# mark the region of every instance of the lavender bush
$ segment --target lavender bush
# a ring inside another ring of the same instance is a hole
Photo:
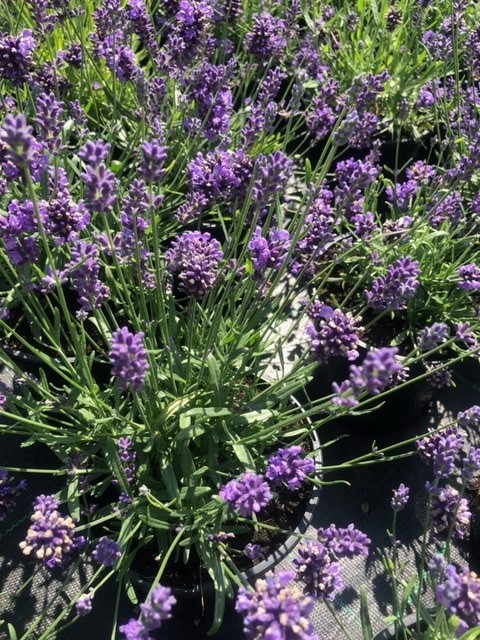
[[[266,578],[253,593],[236,564],[244,555],[257,560],[263,551],[250,541],[245,550],[237,532],[268,528],[262,514],[283,493],[323,482],[318,453],[309,444],[309,433],[389,395],[415,381],[412,365],[425,362],[424,377],[446,378],[445,368],[468,357],[478,358],[480,327],[478,300],[480,261],[478,212],[479,139],[474,124],[476,75],[466,51],[477,45],[474,9],[456,3],[449,23],[421,3],[414,7],[421,19],[411,34],[400,20],[412,3],[382,14],[380,67],[345,64],[353,51],[342,30],[347,23],[371,51],[379,49],[364,35],[380,18],[370,5],[357,24],[351,10],[277,2],[269,11],[261,5],[219,0],[43,2],[0,8],[0,362],[15,374],[11,388],[0,388],[0,431],[49,447],[59,461],[56,469],[44,469],[41,460],[28,474],[52,472],[66,479],[57,495],[39,494],[18,552],[48,572],[92,559],[97,571],[51,623],[53,600],[21,636],[45,639],[95,609],[95,593],[107,580],[118,579],[136,602],[128,572],[145,547],[153,548],[152,588],[138,618],[111,621],[125,638],[148,638],[172,613],[175,597],[162,582],[169,562],[183,562],[196,554],[216,586],[216,603],[212,631],[220,627],[225,599],[239,586],[247,636],[255,637],[259,602],[267,607],[272,638],[302,627],[303,638],[314,637],[306,620],[313,596],[328,599],[340,585],[339,559],[366,552],[367,539],[354,528],[325,530],[301,547],[295,566],[308,595],[298,602],[284,575]],[[434,104],[447,132],[444,153],[393,172],[382,167],[379,134],[400,124],[429,121],[431,113],[406,109],[412,80],[390,52],[402,44],[417,42],[409,64],[421,62],[423,101],[441,89],[445,95]],[[330,358],[343,358],[349,367],[348,378],[334,382],[332,392],[298,406],[290,399]],[[0,516],[15,506],[15,498],[26,486],[15,463],[2,469]],[[432,486],[432,514],[445,502],[453,505],[443,520],[467,520],[467,507],[456,508],[456,488]],[[305,126],[307,138],[326,141],[321,160],[314,165],[296,152],[299,134]],[[440,45],[448,52],[451,39],[458,55],[442,69],[434,54]],[[285,366],[291,336],[296,336],[295,355]],[[451,459],[446,454],[440,467],[450,469]],[[28,373],[23,365],[33,361],[37,370]],[[15,638],[14,623],[7,621],[10,638]],[[283,605],[287,622],[277,625]]]

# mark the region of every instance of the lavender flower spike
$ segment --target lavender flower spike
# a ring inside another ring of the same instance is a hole
[[[118,379],[120,390],[125,391],[129,386],[133,391],[138,392],[142,388],[148,367],[147,354],[142,342],[144,336],[143,331],[135,334],[130,332],[127,327],[122,327],[115,331],[112,337],[109,355],[112,365],[112,374]]]
[[[103,536],[99,541],[94,551],[92,552],[92,556],[97,562],[106,566],[114,566],[117,559],[121,557],[121,552],[120,547],[117,542],[105,536]]]
[[[76,611],[77,615],[82,616],[82,617],[88,615],[92,610],[92,594],[82,594],[78,599],[76,603]]]
[[[445,580],[443,584],[437,586],[436,593],[436,597],[439,604],[444,607],[449,614],[460,617],[459,625],[457,631],[458,636],[470,629],[478,629],[480,626],[480,579],[474,572],[470,572],[466,569],[459,573],[454,565],[447,565],[445,572]]]
[[[300,548],[297,557],[293,560],[293,564],[297,571],[297,578],[306,584],[304,588],[306,593],[314,597],[329,600],[333,600],[336,594],[342,589],[343,585],[339,575],[340,571],[340,567],[339,563],[334,561],[334,556],[328,547],[320,542],[308,540]]]
[[[231,510],[236,510],[242,516],[247,518],[252,516],[253,513],[258,513],[271,500],[272,496],[267,483],[263,480],[263,476],[250,472],[245,472],[240,478],[231,480],[219,490],[219,497],[226,502],[227,502]]]
[[[288,571],[280,571],[275,573],[269,572],[264,579],[256,580],[254,592],[241,587],[238,592],[235,608],[243,617],[244,629],[246,640],[319,640],[319,636],[314,633],[313,624],[307,619],[314,606],[313,598],[304,596],[297,586],[287,586],[294,576],[294,572]]]
[[[198,231],[184,233],[172,242],[171,248],[165,254],[167,269],[177,277],[179,289],[188,295],[192,295],[197,298],[201,298],[212,289],[218,273],[218,264],[223,256],[219,243],[208,233],[202,233]]]
[[[398,259],[395,263],[388,266],[386,275],[377,276],[372,283],[371,290],[364,292],[368,306],[377,310],[398,310],[405,309],[407,301],[414,297],[416,290],[419,285],[418,276],[420,272],[418,266],[418,262],[407,257]]]
[[[162,621],[169,619],[171,616],[171,611],[176,602],[176,598],[172,596],[170,588],[158,584],[153,590],[144,603],[140,605],[141,613],[139,619],[130,619],[128,623],[119,627],[120,632],[124,635],[124,640],[152,640],[148,632],[160,629]]]
[[[405,373],[403,367],[395,358],[399,350],[395,347],[383,347],[385,348],[373,349],[368,352],[360,366],[354,365],[350,365],[350,384],[356,396],[365,389],[370,395],[377,395],[383,391],[387,387],[395,385],[401,380]]]
[[[344,557],[351,558],[356,555],[365,556],[368,554],[368,548],[371,542],[367,535],[355,528],[354,524],[352,523],[345,528],[338,528],[332,524],[329,527],[317,529],[317,534],[319,539],[337,559]]]
[[[427,482],[427,489],[431,496],[431,522],[433,527],[439,538],[444,539],[448,534],[450,530],[452,521],[454,521],[452,532],[452,539],[462,539],[466,536],[471,517],[471,513],[468,507],[468,501],[464,498],[460,498],[459,492],[451,486],[441,487],[436,487]]]
[[[62,563],[66,555],[83,542],[83,538],[75,539],[75,525],[71,517],[64,517],[57,511],[58,503],[54,496],[41,495],[33,502],[34,512],[31,518],[31,524],[27,533],[26,539],[19,544],[20,548],[25,555],[33,554],[37,559],[43,561],[47,567],[52,568]]]
[[[290,446],[292,447],[278,449],[276,453],[269,457],[267,466],[265,472],[265,476],[276,486],[280,486],[284,483],[291,492],[299,488],[305,480],[307,474],[313,473],[315,469],[315,463],[313,459],[308,457],[302,457],[302,450],[300,446]]]
[[[409,499],[409,489],[402,482],[397,489],[393,491],[391,502],[391,506],[393,511],[397,512],[404,509]]]

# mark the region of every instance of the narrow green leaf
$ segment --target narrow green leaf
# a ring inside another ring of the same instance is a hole
[[[175,473],[172,466],[170,462],[163,461],[161,468],[161,475],[165,485],[168,495],[170,499],[176,499],[179,495],[179,489]]]
[[[255,464],[252,456],[249,450],[246,446],[238,444],[232,443],[232,446],[237,458],[244,468],[252,470],[255,470]]]
[[[18,640],[16,632],[13,626],[9,623],[8,624],[8,628],[9,636],[10,640]]]
[[[200,426],[201,425],[194,424],[189,427],[182,429],[176,434],[174,439],[177,443],[183,441],[198,437],[204,434],[205,430],[206,429]]]
[[[182,487],[180,490],[179,495],[182,500],[186,500],[190,501],[196,498],[208,495],[212,493],[212,488],[205,486],[198,487]]]
[[[127,596],[133,605],[137,605],[138,603],[138,598],[136,594],[135,590],[131,581],[126,576],[125,581],[125,587]]]
[[[221,389],[222,388],[221,381],[221,372],[217,361],[211,352],[206,358],[209,374],[210,380],[213,388],[215,403],[219,405],[223,404],[223,395]]]
[[[69,482],[67,486],[67,501],[69,512],[71,516],[74,520],[80,520],[80,508],[78,496],[78,476],[75,476],[72,481]]]
[[[373,640],[373,632],[369,613],[368,602],[367,598],[366,591],[363,585],[362,585],[359,592],[360,594],[360,615],[363,637],[364,640]]]
[[[233,424],[244,425],[249,424],[253,424],[266,421],[277,416],[277,412],[268,409],[264,409],[241,414],[239,415],[232,416],[232,420]]]
[[[187,410],[184,415],[191,417],[216,417],[229,416],[233,413],[230,409],[223,407],[198,407]]]

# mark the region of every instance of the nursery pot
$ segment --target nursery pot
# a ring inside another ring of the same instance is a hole
[[[209,579],[202,581],[192,574],[192,584],[186,588],[168,585],[168,578],[166,574],[160,581],[165,586],[170,586],[177,602],[172,612],[172,619],[163,623],[161,629],[152,633],[154,638],[169,640],[183,640],[187,637],[204,639],[211,625],[215,596],[214,582]],[[264,560],[242,572],[243,577],[252,585],[259,578],[264,577],[267,572],[272,571],[289,555],[300,540],[299,535],[305,533],[312,521],[314,512],[319,502],[320,487],[312,484],[312,490],[300,522],[292,524],[293,533]],[[227,599],[221,628],[212,636],[218,640],[244,640],[241,616],[236,613],[233,600]],[[151,579],[144,577],[134,570],[129,570],[129,576],[140,598],[147,595],[152,583]],[[322,458],[318,436],[314,432],[310,436],[312,448],[316,450],[315,458],[318,466],[322,464]]]

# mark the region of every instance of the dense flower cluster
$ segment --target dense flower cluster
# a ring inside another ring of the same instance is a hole
[[[61,516],[58,510],[59,503],[53,495],[39,495],[33,503],[34,512],[31,517],[31,523],[24,541],[18,545],[25,555],[33,554],[37,559],[42,561],[49,569],[61,564],[74,549],[83,545],[84,537],[76,536],[74,520],[69,516],[65,517]]]
[[[233,479],[219,489],[219,497],[226,502],[231,510],[237,511],[239,515],[247,518],[258,512],[269,503],[272,497],[270,488],[261,475],[250,472],[246,472],[237,479]]]
[[[393,511],[397,512],[404,509],[409,499],[409,494],[410,490],[402,482],[397,489],[393,491],[391,502],[391,506]]]
[[[171,247],[165,254],[167,269],[175,276],[179,291],[198,298],[204,297],[213,287],[219,271],[219,263],[223,256],[219,242],[211,237],[208,232],[193,231],[184,233],[171,243]]]
[[[330,245],[334,241],[336,236],[334,227],[336,218],[332,202],[335,194],[324,185],[313,198],[308,207],[308,212],[305,218],[301,236],[295,247],[291,269],[292,273],[296,276],[301,274],[305,277],[312,277],[315,272],[315,260],[325,253]]]
[[[283,52],[286,44],[285,35],[285,21],[274,17],[267,12],[262,14],[254,14],[252,20],[252,30],[245,35],[244,45],[247,51],[266,60],[279,55]]]
[[[256,580],[254,592],[241,587],[237,596],[235,608],[243,617],[244,632],[247,640],[262,640],[266,638],[273,640],[320,640],[308,618],[314,606],[314,599],[303,595],[300,589],[296,586],[288,586],[294,576],[294,572],[284,571],[267,574],[266,579]]]
[[[378,310],[386,309],[393,310],[400,310],[405,308],[408,300],[414,297],[417,288],[419,284],[418,276],[420,272],[418,266],[418,262],[407,257],[398,259],[394,264],[387,267],[387,273],[383,276],[379,276],[372,281],[371,289],[364,292],[368,306]]]
[[[98,542],[96,547],[92,553],[92,556],[97,562],[106,566],[113,566],[117,560],[121,555],[120,547],[117,542],[105,536],[103,536]]]
[[[339,309],[333,309],[329,306],[322,304],[319,300],[315,300],[307,307],[307,315],[314,321],[306,326],[306,335],[316,359],[320,362],[327,362],[330,357],[337,356],[345,357],[349,360],[355,360],[360,356],[357,349],[362,331],[361,324],[361,317],[355,317],[350,313],[344,313]]]
[[[313,473],[315,469],[315,462],[312,457],[302,457],[302,450],[300,446],[289,446],[291,447],[278,449],[276,453],[270,456],[265,471],[265,476],[269,480],[276,486],[282,486],[284,483],[288,489],[292,491],[297,489],[302,485],[305,480],[307,475]]]
[[[338,528],[333,524],[325,528],[319,528],[317,531],[317,536],[338,559],[345,557],[351,558],[356,555],[366,556],[368,552],[368,548],[371,541],[364,533],[355,528],[353,523],[344,528]]]
[[[287,230],[279,229],[270,229],[267,238],[262,236],[262,231],[260,227],[256,227],[252,237],[247,246],[250,253],[253,265],[255,271],[259,273],[263,271],[267,268],[279,269],[284,262],[290,246],[290,236]]]
[[[336,561],[342,558],[351,558],[357,555],[363,556],[367,555],[370,539],[351,524],[344,528],[338,528],[333,524],[328,527],[317,529],[318,541],[307,540],[300,548],[297,557],[292,561],[297,572],[297,576],[305,585],[306,593],[315,597],[331,600],[335,597],[336,593],[342,589],[343,585],[340,575],[340,564]]]
[[[1,34],[0,41],[0,77],[11,82],[12,84],[18,85],[27,80],[32,64],[32,53],[36,46],[31,29],[24,29],[20,36],[14,36]]]
[[[480,268],[474,264],[467,264],[458,268],[458,273],[461,279],[457,286],[461,289],[468,291],[476,291],[480,290]]]
[[[457,420],[460,427],[476,427],[480,426],[480,406],[474,405],[464,411],[462,411],[457,414]]]
[[[78,599],[76,603],[76,614],[82,617],[90,614],[92,610],[92,599],[91,595],[87,594],[82,594]]]
[[[360,366],[351,365],[350,370],[350,379],[353,390],[359,392],[364,389],[371,395],[377,395],[387,387],[395,385],[399,381],[405,373],[403,367],[396,358],[399,350],[395,347],[382,347],[384,348],[374,349],[369,351]]]
[[[469,572],[467,568],[460,572],[454,565],[447,565],[445,572],[444,582],[436,587],[436,597],[439,604],[444,607],[448,613],[459,618],[458,636],[470,629],[474,629],[480,627],[480,578],[473,572]]]
[[[467,534],[471,516],[467,499],[461,498],[458,490],[448,485],[444,487],[439,487],[427,482],[427,488],[431,498],[431,503],[430,518],[433,529],[440,538],[446,538],[451,533],[452,539],[463,539]]]
[[[317,541],[309,540],[302,545],[293,561],[293,565],[296,570],[298,579],[304,583],[304,589],[307,594],[312,596],[317,599],[333,600],[335,596],[343,587],[343,583],[340,577],[340,564],[335,561],[335,557],[327,546]]]
[[[141,612],[138,619],[131,618],[128,623],[119,627],[120,632],[124,635],[124,640],[150,640],[149,632],[157,630],[161,627],[162,622],[170,618],[172,609],[176,603],[176,598],[171,593],[171,588],[157,584],[153,589],[145,602],[140,605]]]
[[[130,387],[133,391],[138,392],[142,388],[148,366],[147,353],[143,344],[144,332],[133,333],[126,327],[121,327],[114,332],[111,342],[109,355],[112,366],[112,375],[116,377],[118,381],[120,390],[123,391]]]
[[[423,328],[418,337],[418,346],[420,350],[425,351],[433,349],[438,345],[445,341],[448,338],[449,332],[448,326],[444,323],[435,322],[430,326]]]
[[[435,432],[416,442],[417,451],[421,459],[427,464],[431,462],[440,474],[440,477],[447,477],[454,470],[454,458],[456,453],[460,450],[464,443],[463,437],[456,426],[449,426],[439,431]],[[446,476],[441,470],[445,468]]]

